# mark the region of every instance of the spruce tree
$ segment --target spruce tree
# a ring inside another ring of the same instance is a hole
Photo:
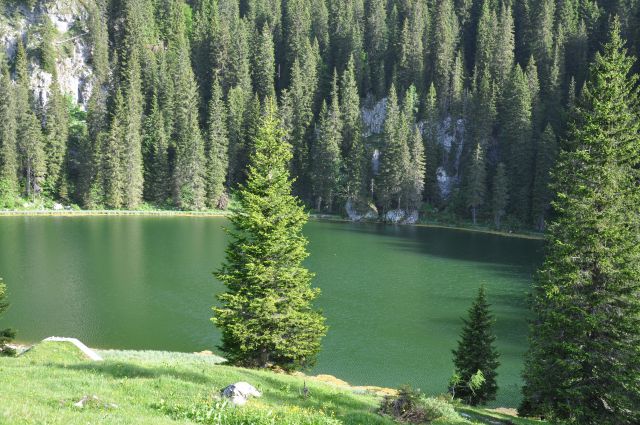
[[[475,74],[476,79],[490,69],[492,64],[495,47],[497,31],[497,17],[495,11],[491,8],[492,0],[483,0],[477,30],[475,56]]]
[[[28,197],[37,195],[41,192],[44,179],[46,175],[46,169],[43,138],[40,124],[31,106],[32,102],[29,84],[27,58],[24,45],[20,40],[17,44],[17,50],[15,58],[15,74],[16,78],[15,97],[17,128],[17,143],[20,161],[21,175],[23,179],[25,191]]]
[[[46,119],[44,128],[45,132],[45,144],[44,148],[46,159],[47,176],[44,185],[44,191],[47,195],[55,197],[59,196],[59,191],[64,179],[64,172],[63,167],[67,148],[69,119],[67,107],[67,103],[60,90],[57,80],[54,80],[50,88],[50,94],[46,108]]]
[[[425,49],[423,44],[427,30],[428,18],[427,14],[426,3],[420,2],[414,2],[408,16],[405,18],[401,34],[400,57],[398,65],[399,90],[406,90],[411,84],[415,85],[421,90],[424,78],[424,57]]]
[[[275,76],[275,56],[273,38],[270,27],[265,23],[262,29],[255,32],[253,43],[252,68],[253,86],[255,91],[261,99],[268,97],[274,98],[275,94],[274,86]]]
[[[208,127],[206,135],[206,144],[207,168],[206,177],[207,199],[207,205],[212,208],[218,208],[222,209],[226,208],[228,201],[228,197],[226,189],[227,175],[229,159],[228,158],[228,150],[227,115],[226,107],[222,95],[222,90],[220,84],[215,80],[211,91],[212,95],[209,107]]]
[[[6,345],[8,343],[16,336],[15,332],[11,329],[0,329],[0,356],[5,355],[14,355],[15,351],[11,348]],[[6,300],[6,286],[0,277],[0,317],[6,311],[9,306],[8,302]]]
[[[290,111],[291,116],[284,119],[288,121],[288,136],[293,148],[293,157],[291,165],[292,172],[296,179],[294,186],[296,195],[305,197],[309,195],[310,183],[310,163],[309,159],[310,153],[310,143],[316,93],[318,86],[318,69],[319,53],[317,43],[311,47],[307,41],[307,50],[300,60],[295,60],[291,72],[291,84],[286,99],[291,103],[284,108]]]
[[[123,181],[123,206],[130,209],[135,209],[140,203],[142,199],[143,189],[142,135],[143,95],[142,97],[140,62],[137,50],[133,50],[129,58],[124,95],[126,110],[123,122],[124,128],[121,155],[121,162]]]
[[[432,48],[433,67],[432,78],[434,82],[437,94],[440,96],[441,105],[446,109],[448,97],[447,94],[451,85],[450,80],[456,53],[458,27],[458,23],[452,0],[442,0],[437,3],[434,19],[435,24]]]
[[[362,59],[363,47],[364,23],[364,0],[351,0],[333,1],[329,1],[329,20],[331,39],[331,66],[342,69],[350,60],[354,61],[355,78],[359,86],[362,81],[361,71],[363,67]]]
[[[441,154],[439,153],[438,136],[439,116],[438,111],[436,90],[433,82],[430,86],[425,102],[424,113],[424,135],[426,156],[425,163],[425,186],[424,199],[432,204],[436,204],[440,202],[440,190],[437,178],[437,170]]]
[[[362,119],[360,109],[360,102],[355,71],[355,61],[351,57],[342,76],[340,91],[340,107],[342,122],[342,146],[343,168],[342,175],[343,187],[342,192],[344,199],[359,202],[363,196],[365,181],[365,154],[362,136]]]
[[[494,345],[495,339],[492,328],[494,321],[487,299],[484,286],[480,286],[477,296],[468,312],[468,319],[463,319],[464,327],[460,336],[457,349],[453,350],[455,370],[460,382],[454,389],[456,396],[460,398],[467,404],[474,406],[494,400],[498,388],[496,380],[499,355]],[[479,370],[485,378],[484,383],[477,389],[471,389],[467,384]]]
[[[533,38],[531,41],[533,53],[542,65],[542,69],[547,70],[551,63],[553,54],[552,52],[554,40],[554,20],[556,9],[554,0],[540,0],[537,4],[536,10],[533,11]]]
[[[233,364],[258,367],[276,366],[291,370],[312,366],[320,347],[321,339],[326,332],[323,316],[310,305],[320,291],[311,287],[312,273],[302,266],[302,262],[308,255],[305,249],[307,242],[301,231],[308,218],[298,199],[291,195],[291,182],[288,163],[292,156],[290,144],[286,143],[274,101],[267,98],[258,134],[254,141],[247,180],[238,192],[239,206],[230,219],[235,228],[230,233],[232,239],[226,251],[226,260],[215,276],[227,287],[227,291],[219,296],[220,306],[214,308],[214,322],[222,331],[222,349]]]
[[[176,91],[181,94],[176,102],[174,135],[175,145],[175,161],[173,177],[174,202],[179,208],[196,210],[201,209],[205,206],[205,186],[204,181],[205,167],[204,142],[199,128],[198,105],[198,94],[194,76],[190,66],[188,57],[184,55],[181,59],[181,66],[179,67],[181,74],[177,76]]]
[[[409,169],[410,155],[406,138],[407,131],[404,127],[404,122],[400,108],[398,105],[397,97],[394,85],[392,85],[389,94],[387,102],[387,109],[383,132],[384,146],[380,156],[380,164],[378,189],[378,196],[385,209],[390,209],[394,205],[398,208],[402,208],[402,197],[406,174],[405,171]]]
[[[533,222],[537,230],[543,231],[545,227],[545,221],[547,218],[553,194],[549,186],[550,182],[550,173],[555,161],[557,154],[557,143],[555,134],[550,125],[547,125],[539,140],[537,148],[535,165],[534,180],[532,194],[532,214]]]
[[[504,92],[504,97],[500,113],[501,126],[500,141],[503,145],[505,155],[503,157],[507,167],[507,174],[509,178],[510,209],[523,224],[528,221],[530,210],[530,200],[533,164],[533,150],[531,132],[531,98],[527,78],[517,64],[513,70],[507,86]]]
[[[410,157],[410,166],[407,172],[406,180],[407,192],[406,196],[409,209],[415,211],[419,210],[423,196],[425,185],[425,155],[424,142],[419,128],[414,125],[413,131],[410,137],[409,151]]]
[[[339,184],[341,164],[341,155],[340,150],[342,139],[342,121],[339,101],[337,72],[334,73],[331,96],[331,102],[328,109],[323,101],[319,128],[317,132],[317,137],[312,154],[313,176],[313,184],[316,209],[320,212],[324,206],[326,210],[331,211],[334,198],[339,188]]]
[[[185,37],[186,32],[184,18],[182,10],[183,1],[177,1],[170,9],[170,20],[172,27],[169,42],[169,65],[173,78],[173,87],[175,91],[175,96],[173,102],[173,129],[172,138],[174,142],[174,152],[172,192],[174,204],[182,209],[195,210],[202,209],[205,205],[205,165],[204,143],[199,125],[199,100],[197,87],[194,74],[191,65],[188,42]]]
[[[497,165],[495,174],[493,179],[492,202],[491,207],[495,226],[499,230],[501,227],[501,222],[506,213],[506,210],[509,199],[508,183],[504,163],[501,162]]]
[[[616,21],[602,53],[596,55],[565,150],[561,153],[553,174],[553,189],[557,194],[554,204],[554,218],[549,226],[545,261],[537,275],[533,298],[534,320],[531,327],[530,346],[525,367],[524,400],[520,409],[521,414],[540,414],[557,422],[586,425],[629,425],[640,423],[640,298],[640,246],[637,240],[640,228],[637,206],[640,198],[639,177],[640,127],[637,76],[630,75],[634,60],[626,54],[619,25]]]
[[[312,21],[311,17],[310,2],[306,0],[289,0],[283,3],[284,7],[283,20],[284,40],[286,47],[284,70],[288,72],[293,69],[293,65],[296,60],[300,60],[304,53],[308,48]]]
[[[249,102],[248,93],[240,87],[234,87],[229,90],[227,97],[227,120],[228,142],[229,169],[227,175],[227,187],[231,188],[237,183],[243,181],[247,160],[246,156],[247,150],[247,138],[244,132],[244,123],[247,112],[247,107]]]
[[[122,172],[123,143],[125,130],[124,125],[126,121],[126,106],[120,90],[117,90],[114,102],[114,109],[109,132],[97,140],[103,141],[100,150],[100,159],[101,165],[99,175],[99,186],[102,192],[101,199],[95,201],[105,204],[108,208],[117,209],[122,207],[124,203],[123,194],[123,188],[125,184]]]
[[[468,181],[468,186],[466,189],[466,202],[467,206],[471,211],[472,219],[474,226],[476,223],[477,214],[478,208],[485,202],[486,186],[486,167],[485,163],[484,152],[481,145],[477,144],[472,156],[467,177]]]
[[[143,146],[145,170],[144,175],[144,193],[146,199],[158,205],[164,205],[169,198],[170,194],[169,188],[170,182],[169,158],[168,157],[169,141],[166,132],[163,114],[158,102],[158,96],[154,93],[151,103],[151,109],[145,120]]]
[[[384,60],[387,52],[388,42],[388,36],[386,2],[385,0],[370,0],[365,3],[365,30],[364,47],[368,58],[369,76],[369,86],[373,93],[378,97],[382,97],[385,93],[386,78],[385,75],[385,64]]]
[[[495,36],[494,50],[492,56],[491,69],[491,73],[496,85],[498,93],[501,93],[508,79],[513,68],[514,60],[514,23],[511,8],[505,4],[502,4],[498,19],[497,33]]]
[[[0,101],[0,203],[9,202],[17,194],[18,188],[18,181],[17,144],[16,135],[17,128],[14,89],[9,75],[8,68],[0,57]]]

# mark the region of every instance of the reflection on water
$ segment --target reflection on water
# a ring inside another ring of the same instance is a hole
[[[323,291],[318,303],[327,317],[330,328],[315,372],[333,374],[353,383],[394,386],[408,382],[429,392],[443,392],[452,370],[451,351],[455,346],[461,322],[480,284],[485,284],[496,316],[496,330],[502,365],[499,371],[499,383],[510,390],[499,393],[499,404],[514,405],[518,397],[516,390],[526,342],[526,297],[532,274],[541,259],[541,242],[472,232],[432,228],[320,222],[310,222],[304,230],[310,240],[308,265],[317,275],[315,282]],[[226,237],[221,227],[229,223],[221,218],[183,217],[6,217],[0,219],[0,273],[9,287],[12,305],[3,322],[16,328],[22,341],[35,341],[50,335],[77,337],[93,347],[195,351],[214,348],[220,336],[209,320],[215,296],[223,288],[211,275],[223,259]]]

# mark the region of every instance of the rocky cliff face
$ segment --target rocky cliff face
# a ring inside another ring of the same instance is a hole
[[[443,157],[438,159],[438,166],[436,175],[441,196],[447,198],[458,181],[461,156],[464,144],[465,134],[465,123],[463,119],[454,120],[448,115],[438,125],[436,143],[442,147]],[[361,110],[363,125],[363,136],[368,137],[380,134],[383,132],[386,115],[386,98],[376,101],[367,97]],[[371,160],[373,171],[377,174],[380,153],[379,149],[374,149]],[[424,132],[424,122],[418,122],[419,129]]]
[[[91,93],[92,68],[90,64],[91,56],[91,46],[89,40],[87,2],[76,0],[40,0],[31,11],[23,4],[7,6],[6,13],[0,16],[0,47],[11,59],[15,54],[18,40],[26,41],[27,52],[37,52],[42,42],[41,28],[48,19],[53,29],[52,46],[56,54],[55,70],[61,90],[79,104],[85,108]],[[46,105],[54,73],[44,70],[37,54],[30,54],[29,70],[31,75],[31,87],[34,93],[34,97],[42,107]]]

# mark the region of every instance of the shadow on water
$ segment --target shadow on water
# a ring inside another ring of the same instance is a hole
[[[543,240],[504,236],[461,229],[455,229],[374,223],[342,223],[335,227],[338,231],[359,233],[393,238],[385,243],[400,249],[425,254],[431,256],[463,261],[468,261],[517,266],[520,271],[533,271],[541,261],[543,252]]]

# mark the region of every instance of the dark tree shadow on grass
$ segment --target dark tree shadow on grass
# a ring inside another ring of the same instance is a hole
[[[167,377],[199,384],[206,384],[212,382],[206,375],[192,372],[176,370],[168,367],[146,367],[124,362],[105,361],[103,362],[81,363],[67,365],[55,364],[53,366],[61,368],[81,371],[108,376],[115,378],[129,378],[134,379],[138,378],[151,379],[162,377]]]

